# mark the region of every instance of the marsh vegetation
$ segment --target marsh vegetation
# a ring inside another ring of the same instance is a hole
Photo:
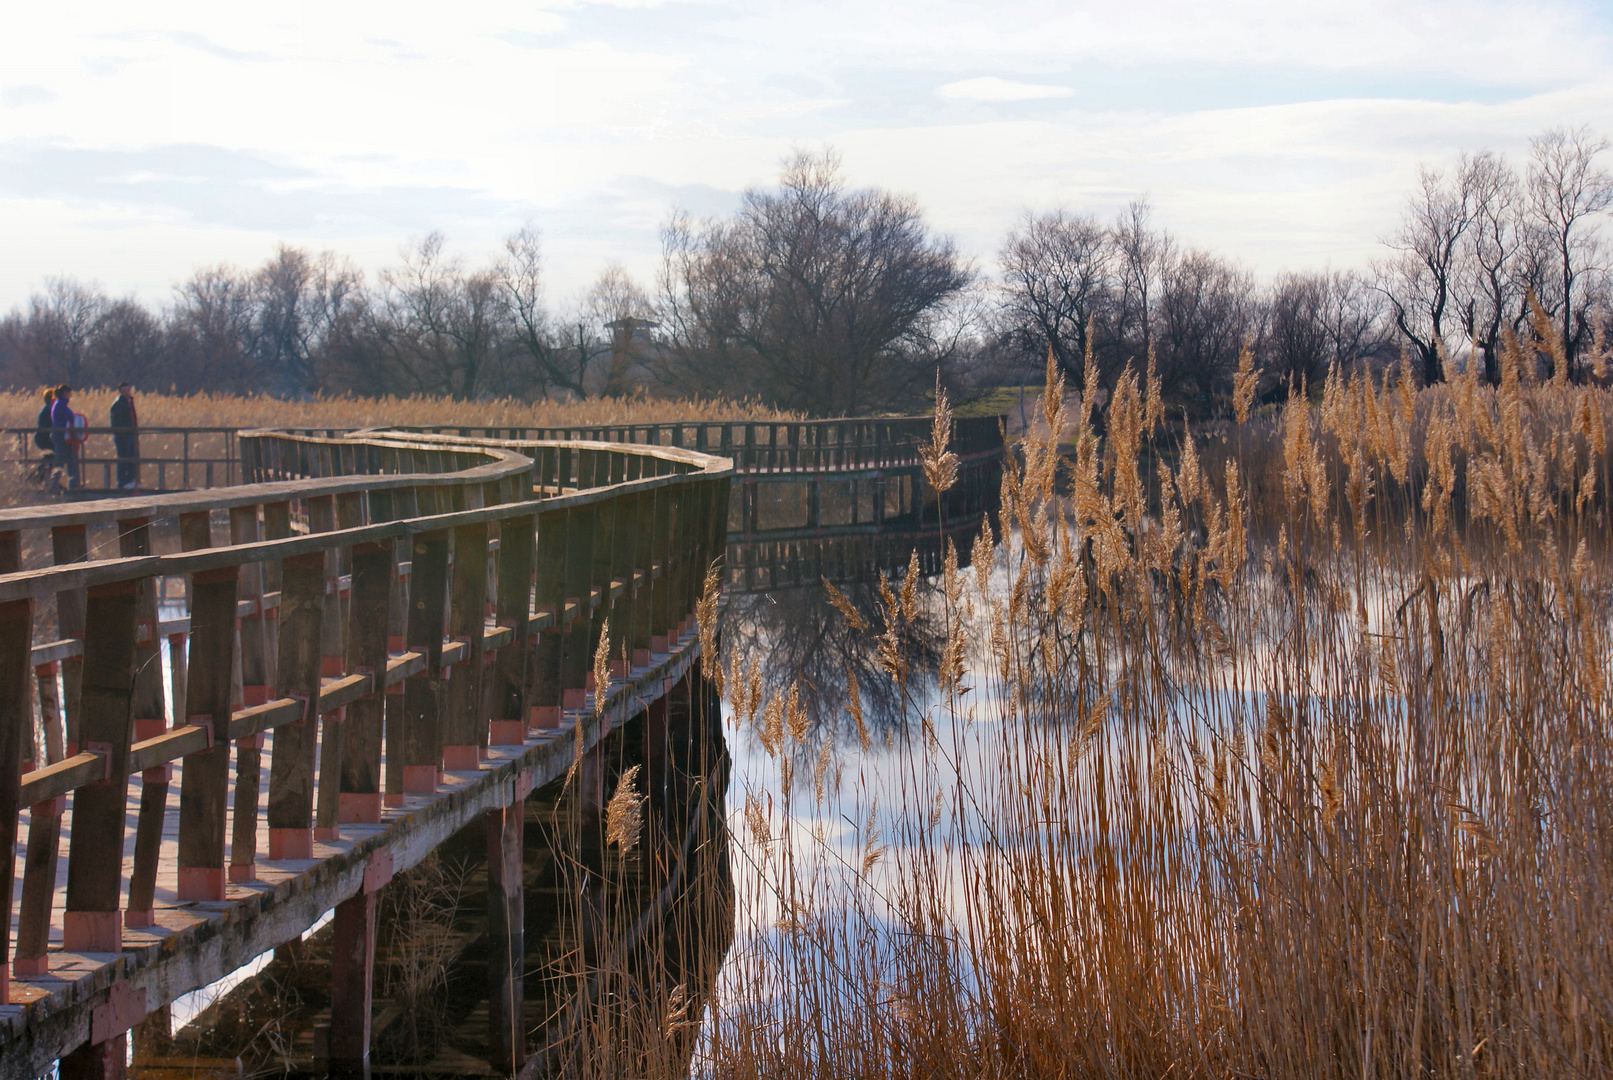
[[[1168,431],[1152,373],[1123,372],[1101,417],[1089,398],[1067,415],[1060,371],[1050,363],[1040,425],[1017,447],[1003,483],[1001,515],[931,583],[912,570],[881,585],[874,605],[829,591],[842,625],[824,629],[848,667],[836,678],[763,679],[766,655],[738,648],[711,675],[725,693],[737,763],[730,798],[739,927],[710,1012],[697,1070],[708,1076],[1428,1076],[1605,1075],[1613,1061],[1613,959],[1605,932],[1613,896],[1609,713],[1608,391],[1540,376],[1553,337],[1509,339],[1494,387],[1473,366],[1421,391],[1408,370],[1330,377],[1318,394],[1257,412],[1247,353],[1235,384],[1236,421],[1210,432]],[[946,447],[929,450],[932,483],[948,483]],[[872,724],[870,700],[899,702]]]

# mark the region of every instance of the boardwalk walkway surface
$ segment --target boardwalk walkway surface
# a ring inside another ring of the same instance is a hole
[[[481,821],[488,830],[489,919],[519,958],[523,803],[532,790],[573,775],[584,798],[576,862],[599,863],[600,740],[635,717],[648,717],[645,790],[652,803],[668,799],[664,699],[698,675],[697,602],[725,541],[729,462],[681,449],[403,434],[334,439],[261,431],[241,435],[246,486],[0,513],[0,845],[16,848],[15,866],[0,867],[0,930],[0,1078],[39,1076],[60,1057],[63,1076],[122,1074],[129,1030],[151,1013],[302,934],[335,908],[327,1067],[361,1074],[367,1069],[377,893],[450,837]],[[519,972],[489,962],[491,1056],[500,1071],[518,1070],[527,1056]],[[158,598],[172,579],[184,578],[189,621],[159,620]],[[48,541],[56,566],[24,571],[23,551]],[[55,608],[55,632],[36,630],[36,608]]]

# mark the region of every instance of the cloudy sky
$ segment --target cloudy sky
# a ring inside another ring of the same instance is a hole
[[[498,2],[87,3],[68,0],[12,13],[0,45],[0,310],[20,302],[48,276],[65,273],[158,303],[199,264],[259,262],[279,240],[344,252],[370,272],[393,261],[401,244],[438,229],[469,259],[487,257],[506,233],[531,222],[546,236],[553,296],[563,303],[613,258],[648,280],[656,264],[659,226],[673,207],[720,215],[747,186],[767,184],[791,147],[837,147],[849,181],[915,193],[931,219],[987,270],[1004,231],[1024,209],[1062,207],[1107,217],[1137,193],[1151,197],[1158,220],[1185,241],[1233,254],[1263,276],[1289,267],[1364,265],[1394,221],[1417,164],[1488,146],[1520,158],[1530,135],[1555,124],[1587,124],[1613,135],[1613,14],[1598,4],[1418,0],[1065,3],[961,2]]]

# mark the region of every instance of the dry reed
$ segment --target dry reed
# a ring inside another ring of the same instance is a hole
[[[1613,828],[1607,520],[1609,392],[1530,380],[1525,348],[1513,345],[1495,390],[1466,375],[1432,392],[1362,376],[1330,379],[1317,404],[1295,395],[1279,413],[1148,453],[1161,423],[1149,379],[1121,378],[1097,436],[1090,403],[1075,418],[1073,456],[1058,452],[1067,424],[1062,383],[1050,366],[1043,421],[1006,469],[1000,521],[975,544],[972,576],[950,555],[933,603],[949,637],[932,685],[908,669],[896,639],[880,644],[881,668],[906,699],[907,737],[891,751],[842,748],[831,766],[797,767],[824,755],[796,721],[793,691],[765,702],[745,679],[726,679],[734,721],[766,756],[734,789],[739,928],[698,1062],[710,1077],[1218,1077],[1609,1076],[1613,1066]],[[887,627],[916,617],[912,575],[883,591]]]
[[[665,399],[642,396],[531,402],[514,399],[464,401],[446,397],[415,396],[370,398],[336,395],[290,400],[261,395],[241,396],[204,393],[181,395],[136,392],[140,422],[146,427],[332,427],[463,425],[551,427],[693,421],[800,419],[796,414],[776,410],[753,401],[731,401],[723,399]],[[0,391],[0,427],[32,429],[41,403],[40,392]],[[116,390],[92,388],[75,392],[72,405],[95,426],[106,426]]]

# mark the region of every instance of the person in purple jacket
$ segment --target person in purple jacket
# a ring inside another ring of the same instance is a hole
[[[51,408],[51,436],[56,459],[67,471],[69,488],[79,488],[80,482],[76,449],[70,440],[70,434],[75,425],[75,414],[69,404],[72,388],[64,383],[56,389],[55,400]]]

